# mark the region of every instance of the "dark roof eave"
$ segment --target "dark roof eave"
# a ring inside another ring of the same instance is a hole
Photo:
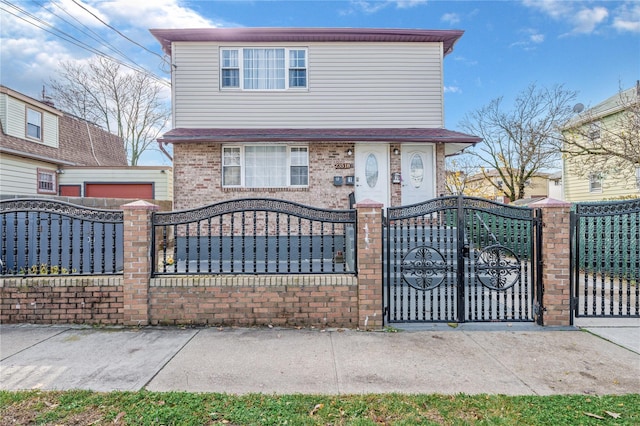
[[[165,54],[171,55],[171,43],[176,42],[245,42],[249,43],[272,42],[412,42],[442,42],[444,55],[451,53],[454,46],[465,32],[461,30],[444,30],[365,28],[189,28],[187,29],[150,29],[151,34],[159,41]]]
[[[482,141],[480,137],[453,132],[446,135],[429,134],[415,135],[394,135],[390,133],[373,135],[354,132],[346,135],[329,133],[309,134],[295,134],[285,133],[255,134],[251,133],[241,134],[212,134],[190,135],[174,135],[166,134],[157,141],[164,143],[187,143],[210,142],[236,143],[255,142],[360,142],[385,143],[393,142],[404,143],[422,143],[429,142],[452,143],[466,143],[475,144]]]

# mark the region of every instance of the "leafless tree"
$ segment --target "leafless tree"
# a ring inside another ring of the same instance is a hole
[[[446,170],[445,188],[448,194],[461,194],[481,197],[485,194],[478,193],[475,189],[471,189],[467,187],[470,177],[477,175],[481,170],[481,166],[476,156],[466,153],[452,156],[446,158],[445,166]]]
[[[581,176],[586,176],[596,171],[600,173],[606,173],[609,179],[631,181],[625,173],[629,171],[633,173],[634,169],[640,166],[640,82],[635,87],[625,90],[621,90],[614,100],[588,110],[564,126],[560,149],[565,156],[578,166],[572,168],[572,172],[576,173]]]
[[[487,105],[465,116],[461,126],[468,132],[482,137],[484,141],[470,151],[486,164],[485,180],[501,191],[512,201],[524,198],[526,182],[540,171],[553,167],[560,157],[556,142],[560,137],[559,126],[567,121],[572,113],[571,107],[576,97],[576,92],[565,89],[561,84],[550,88],[541,88],[532,83],[528,88],[519,93],[515,99],[513,107],[507,110],[503,104],[503,97],[496,98]],[[503,185],[498,187],[494,180],[490,179],[486,174],[491,169],[497,170]]]
[[[119,64],[100,57],[89,60],[86,64],[71,62],[64,62],[60,64],[59,78],[51,80],[52,98],[61,109],[92,122],[121,137],[124,143],[130,165],[137,165],[142,153],[150,147],[168,124],[170,116],[170,110],[163,98],[163,85],[156,79],[150,75],[126,69]]]

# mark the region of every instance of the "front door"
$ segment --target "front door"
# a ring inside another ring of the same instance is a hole
[[[389,178],[388,153],[389,147],[385,144],[355,144],[355,194],[356,202],[367,199],[383,203],[385,207],[389,205]]]
[[[435,170],[433,150],[433,145],[402,145],[402,205],[409,205],[424,202],[435,197]]]

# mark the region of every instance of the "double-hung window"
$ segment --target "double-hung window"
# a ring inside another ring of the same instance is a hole
[[[26,123],[26,133],[28,137],[40,140],[42,140],[42,113],[36,110],[27,107],[26,114],[27,118]]]
[[[281,48],[222,48],[220,52],[221,59],[220,66],[220,84],[223,89],[232,88],[246,90],[282,90],[307,87],[307,49]]]
[[[602,187],[603,177],[602,173],[591,173],[589,176],[589,192],[594,193],[601,193],[602,191]]]
[[[47,194],[57,194],[57,185],[56,172],[53,170],[41,169],[37,169],[37,192]]]
[[[308,183],[308,148],[304,147],[262,144],[258,145],[230,146],[223,147],[222,160],[222,182],[224,187],[269,188],[296,187],[306,187]]]

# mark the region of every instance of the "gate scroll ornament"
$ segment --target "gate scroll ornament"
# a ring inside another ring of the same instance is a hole
[[[520,261],[515,253],[509,248],[499,245],[493,245],[483,248],[476,261],[475,269],[479,282],[489,289],[503,291],[508,289],[519,282],[521,273]],[[419,246],[409,251],[402,260],[401,271],[403,280],[410,286],[418,290],[431,290],[437,287],[444,281],[447,271],[450,269],[441,253],[435,248],[428,246]]]
[[[484,286],[493,290],[506,290],[516,284],[520,280],[521,272],[520,262],[516,254],[509,248],[499,245],[493,245],[484,248],[480,253],[476,262],[476,268],[478,279]]]
[[[408,252],[403,259],[401,268],[403,280],[412,287],[418,290],[432,290],[441,284],[444,280],[448,267],[441,253],[433,247],[425,246],[419,246]]]

